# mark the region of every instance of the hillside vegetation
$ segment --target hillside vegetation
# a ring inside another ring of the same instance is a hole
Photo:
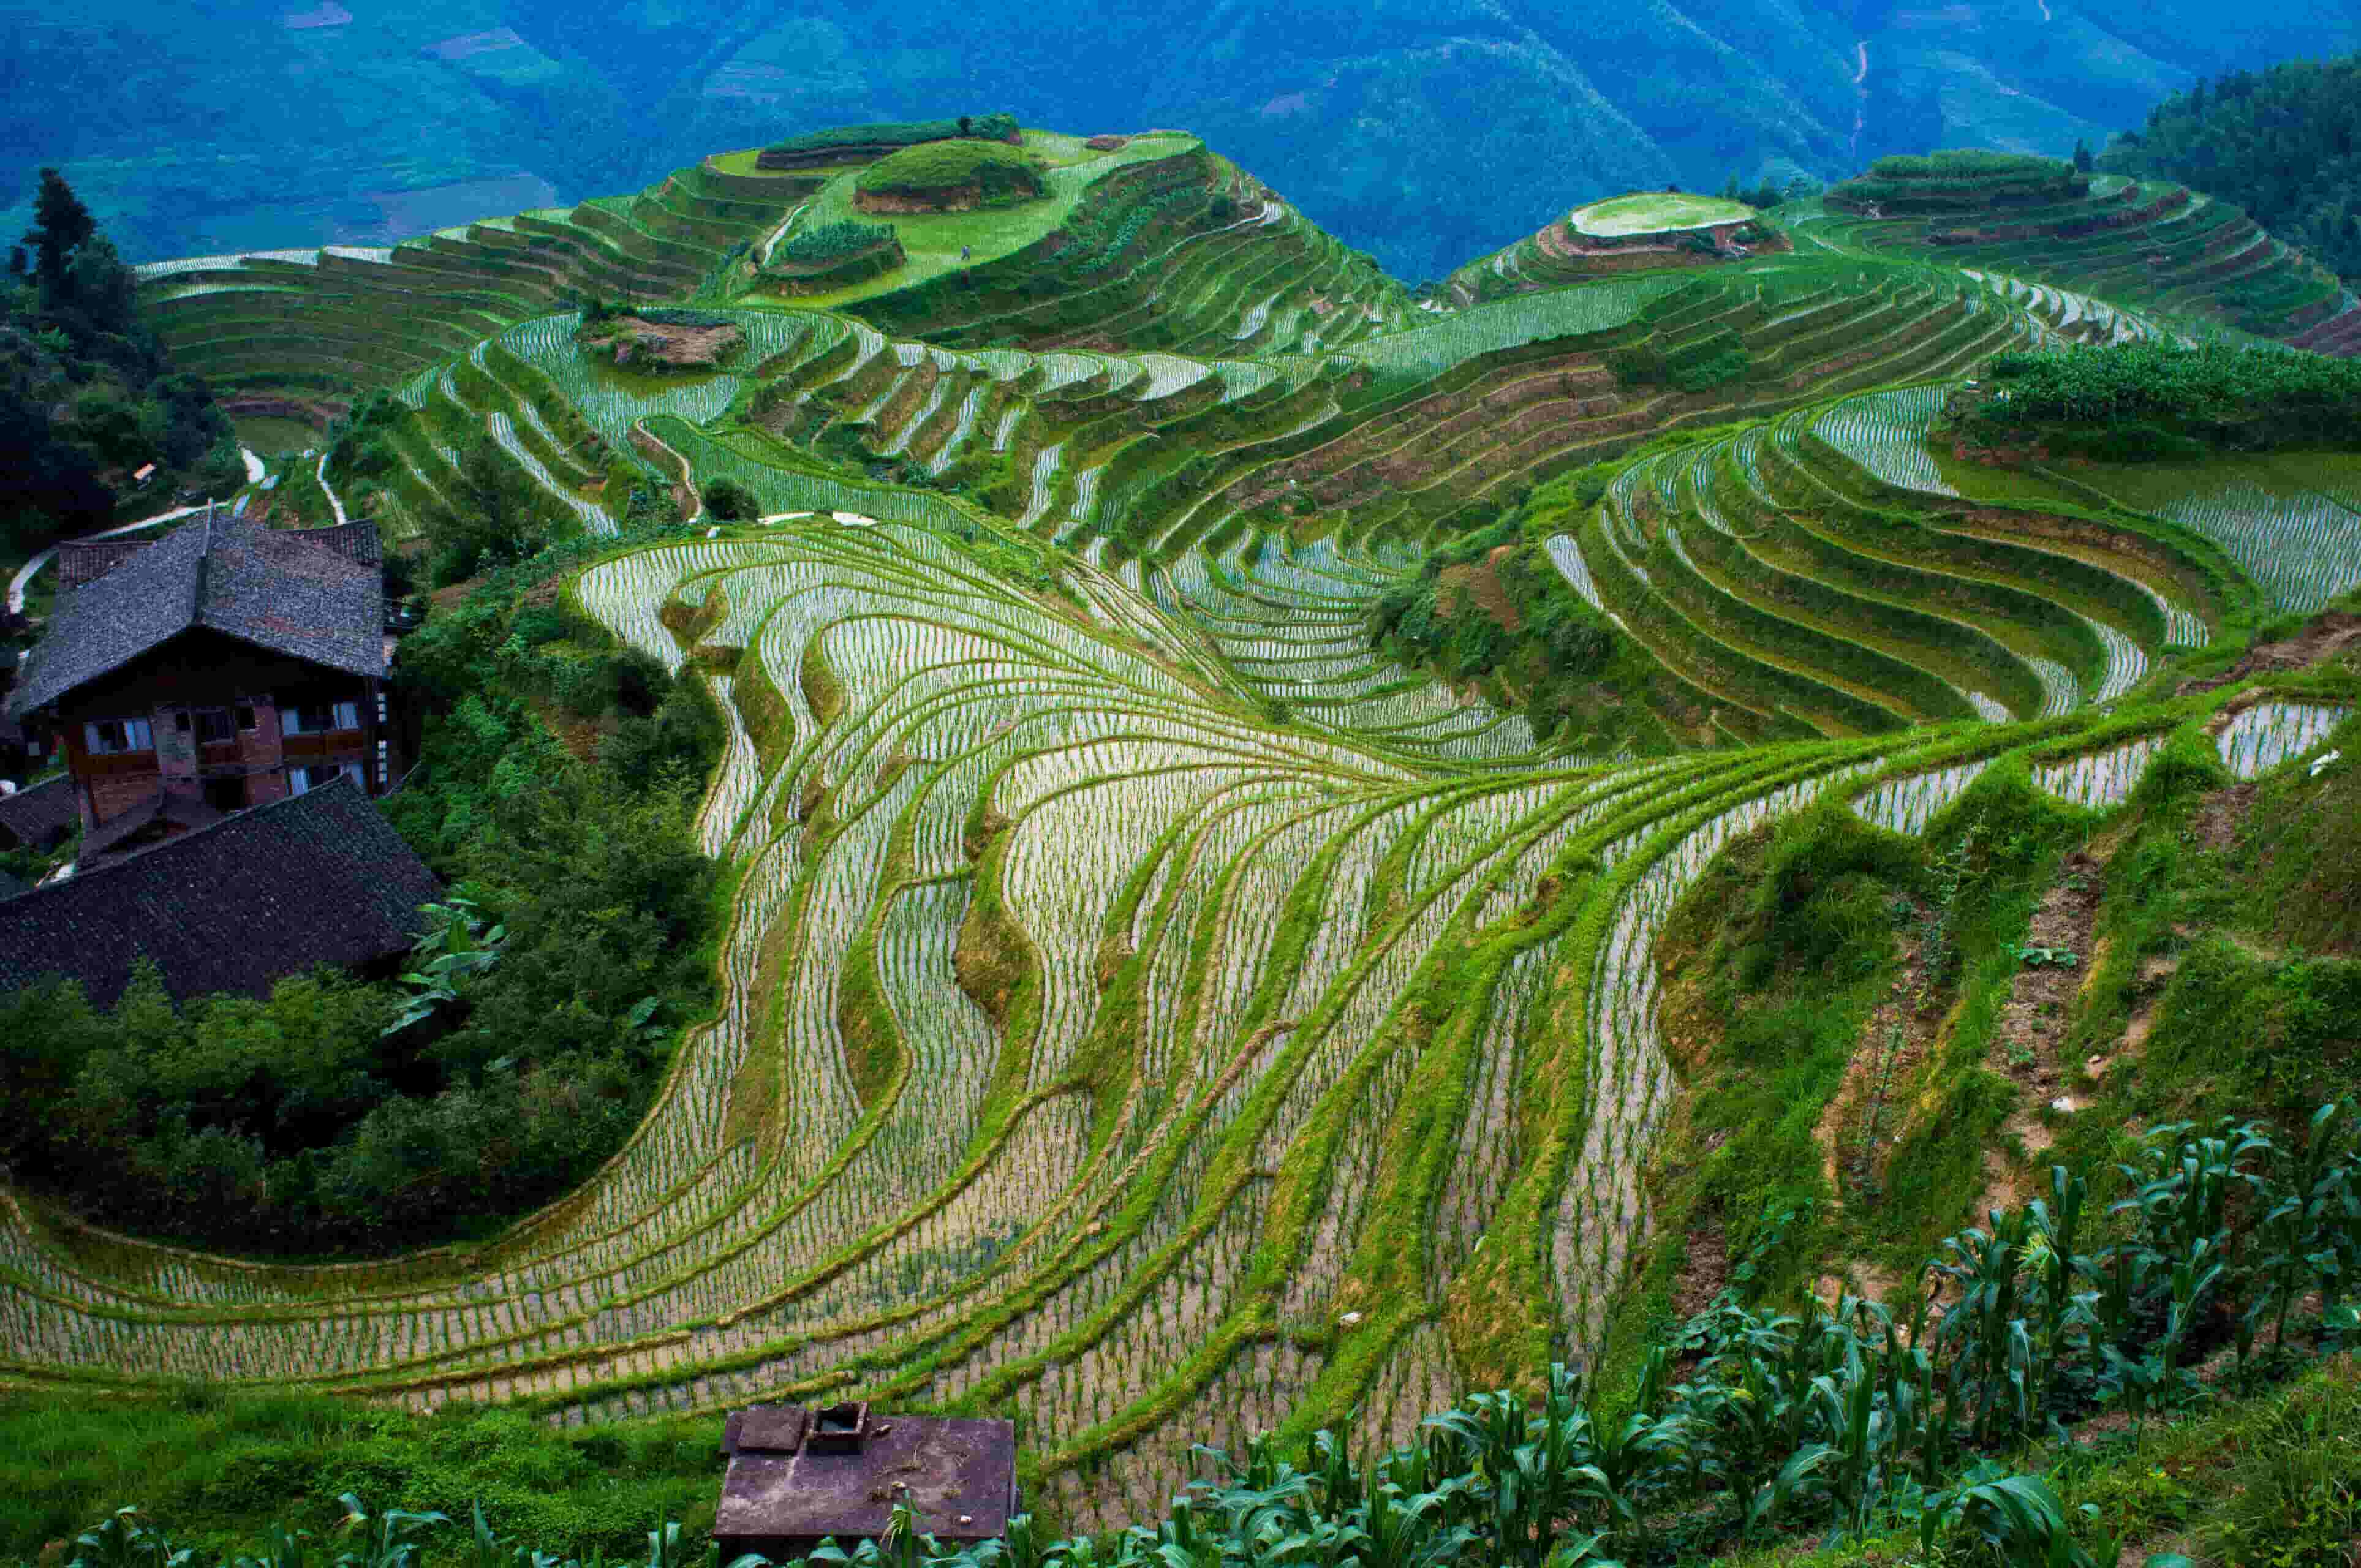
[[[0,425],[10,453],[0,485],[0,559],[19,558],[60,537],[93,532],[118,520],[117,509],[139,498],[170,499],[184,488],[221,490],[242,470],[226,421],[202,378],[179,372],[135,306],[136,278],[80,200],[54,170],[43,171],[37,223],[13,252],[9,275],[0,281]]]
[[[602,1503],[620,1450],[684,1442],[748,1398],[830,1397],[1015,1420],[1038,1561],[1052,1538],[1163,1521],[1060,1560],[1352,1553],[1364,1534],[1411,1563],[1650,1563],[1823,1541],[1890,1562],[1896,1530],[2074,1568],[2182,1536],[2114,1439],[2070,1451],[2055,1431],[2294,1420],[2345,1406],[2351,1164],[2352,1080],[2348,795],[2360,745],[2361,454],[2223,429],[2224,401],[2336,409],[2346,368],[2288,344],[2361,339],[2361,311],[2244,216],[2189,191],[1951,155],[1871,178],[1981,188],[1929,214],[1796,200],[1762,215],[1755,246],[1586,277],[1552,225],[1417,296],[1236,163],[1177,133],[1092,143],[1040,129],[916,148],[1039,159],[1044,200],[894,219],[905,267],[786,298],[770,255],[847,219],[868,166],[763,173],[752,155],[713,156],[634,197],[486,221],[388,255],[213,258],[144,273],[142,307],[222,389],[294,387],[342,410],[315,477],[434,577],[488,576],[403,652],[434,771],[388,809],[474,879],[632,843],[625,813],[662,815],[661,900],[582,877],[530,948],[438,998],[442,1069],[479,1096],[529,1069],[497,1044],[609,1040],[620,1074],[576,1150],[646,1110],[565,1195],[519,1180],[505,1228],[366,1262],[283,1263],[170,1245],[176,1223],[20,1183],[0,1212],[0,1337],[31,1421],[105,1391],[281,1446],[170,1482],[211,1548],[341,1490],[455,1508],[497,1481],[490,1528],[557,1551],[637,1539]],[[657,378],[605,361],[582,337],[588,294],[737,334],[726,363]],[[2042,439],[1969,440],[1974,393],[2021,387]],[[319,1395],[367,1404],[384,1424],[290,1453]],[[2120,418],[2202,447],[2074,455]],[[632,1500],[674,1508],[694,1464],[650,1453]],[[1174,1511],[1203,1443],[1227,1454],[1225,1488]],[[2188,1531],[2240,1568],[2296,1537],[2269,1524],[2262,1548]],[[666,758],[702,770],[693,806],[663,787]],[[80,1510],[133,1461],[93,1461]],[[2213,1499],[2258,1473],[2209,1461]]]
[[[2361,135],[2361,58],[2287,60],[2262,71],[2236,71],[2197,83],[2151,109],[2140,128],[2121,134],[2098,157],[2101,170],[2143,179],[2180,181],[2239,203],[2276,235],[2310,253],[2348,282],[2361,281],[2361,152],[2356,152],[2356,135]]]

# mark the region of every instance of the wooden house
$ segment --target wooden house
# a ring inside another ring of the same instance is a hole
[[[381,567],[373,524],[281,532],[213,510],[154,541],[115,539],[60,548],[59,604],[8,699],[6,713],[63,751],[85,837],[82,862],[200,828],[226,815],[346,778],[367,795],[383,793],[399,775],[384,687],[388,661]]]

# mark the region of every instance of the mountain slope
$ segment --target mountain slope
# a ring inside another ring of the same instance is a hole
[[[1191,1443],[1349,1422],[1358,1450],[1399,1440],[1457,1393],[1601,1349],[1656,1212],[1646,1174],[1686,1092],[1657,962],[1668,919],[1722,850],[1819,805],[1911,861],[1960,827],[1961,786],[2076,840],[2164,788],[2222,790],[2353,742],[2354,674],[2247,652],[2259,630],[2361,584],[2349,451],[2059,466],[1937,435],[1953,389],[2010,349],[2211,334],[2228,302],[2294,316],[2338,302],[2248,224],[2175,251],[2165,193],[2130,203],[2158,264],[2078,249],[2066,263],[2143,291],[2137,306],[2041,279],[2047,235],[1967,269],[1916,218],[1847,214],[1861,188],[1773,214],[1760,246],[1585,280],[1543,233],[1499,254],[1485,303],[1431,311],[1247,170],[1178,133],[1109,145],[1030,131],[1051,195],[1015,207],[895,213],[887,270],[789,276],[761,258],[852,220],[860,165],[767,172],[743,156],[692,162],[634,196],[472,222],[403,247],[156,264],[140,285],[163,334],[224,391],[355,413],[303,493],[429,540],[481,462],[538,489],[572,536],[429,620],[403,659],[499,685],[537,627],[629,647],[709,695],[730,737],[697,811],[697,843],[731,870],[716,1014],[678,1029],[649,1116],[577,1193],[478,1244],[343,1265],[262,1265],[104,1234],[21,1191],[0,1191],[0,1373],[17,1382],[229,1380],[434,1406],[496,1401],[570,1427],[837,1388],[883,1403],[1017,1417],[1029,1497],[1073,1527],[1150,1515],[1186,1480]],[[669,375],[617,366],[618,338],[661,351],[668,326],[735,345]],[[428,740],[485,756],[474,700],[422,682]],[[576,290],[642,316],[587,345]],[[2030,1087],[1975,1081],[1978,1111],[2037,1113]],[[2080,226],[2114,186],[2044,220]]]
[[[2361,280],[2361,58],[2327,61],[2295,60],[2258,74],[2240,72],[2199,84],[2152,110],[2142,128],[2120,136],[2100,157],[2101,169],[2136,177],[2183,181],[2241,204],[2280,238],[2304,247],[2349,283]]]
[[[135,258],[323,243],[383,244],[492,211],[553,203],[643,183],[718,147],[751,144],[819,124],[919,115],[981,102],[1082,130],[1184,124],[1264,176],[1323,225],[1405,278],[1429,276],[1538,226],[1562,200],[1630,187],[1799,172],[1833,179],[1882,152],[1972,143],[2059,153],[2138,118],[2196,75],[2361,47],[2361,6],[2349,0],[2300,0],[2262,12],[2208,0],[1996,1],[1936,9],[1850,0],[1690,0],[1555,7],[1530,0],[1452,0],[1441,5],[1239,4],[1186,15],[1137,3],[1077,10],[923,0],[882,10],[807,0],[787,13],[740,0],[628,5],[589,14],[553,0],[427,0],[392,11],[295,0],[235,0],[203,12],[112,0],[63,16],[19,2],[9,6],[0,145],[11,148],[0,200],[26,201],[36,165],[59,162]]]

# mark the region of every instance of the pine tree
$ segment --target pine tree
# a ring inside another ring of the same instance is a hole
[[[2095,158],[2086,140],[2078,138],[2073,154],[2073,164],[2078,172],[2086,173],[2092,172]]]
[[[34,251],[36,274],[47,298],[64,289],[70,262],[75,251],[96,233],[96,222],[55,167],[40,170],[40,187],[35,202],[35,223],[24,238]]]

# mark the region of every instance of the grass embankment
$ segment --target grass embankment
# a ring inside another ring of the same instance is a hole
[[[1642,1260],[1609,1354],[1623,1362],[1723,1291],[1773,1301],[1846,1282],[1906,1304],[1927,1252],[1990,1205],[2043,1190],[2051,1163],[2087,1165],[2095,1201],[2118,1199],[2135,1129],[2186,1118],[2250,1117],[2297,1143],[2312,1108],[2361,1091],[2352,1019],[2361,1015],[2361,938],[2349,894],[2361,863],[2361,770],[2291,768],[2241,784],[2220,765],[2213,734],[2227,718],[2197,695],[2124,814],[2105,822],[2035,786],[2021,764],[1990,766],[1913,839],[1876,828],[1837,803],[1740,841],[1708,870],[1672,919],[1658,952],[1668,1042],[1687,1091],[1653,1175],[1662,1239]],[[2290,697],[2350,688],[2360,668],[2350,609],[2265,629],[2253,652],[2221,650],[2215,662],[2264,669],[2324,649],[2327,661],[2279,677]],[[2361,722],[2348,721],[2325,745],[2361,751]]]
[[[136,1505],[207,1558],[256,1546],[273,1523],[326,1533],[342,1516],[335,1497],[353,1491],[372,1506],[441,1510],[463,1520],[475,1502],[503,1530],[570,1549],[629,1550],[657,1519],[679,1519],[698,1537],[709,1530],[719,1490],[719,1421],[674,1419],[563,1434],[521,1413],[465,1410],[431,1418],[314,1395],[243,1393],[198,1388],[164,1398],[52,1391],[0,1393],[0,1560],[29,1559],[126,1505]]]

